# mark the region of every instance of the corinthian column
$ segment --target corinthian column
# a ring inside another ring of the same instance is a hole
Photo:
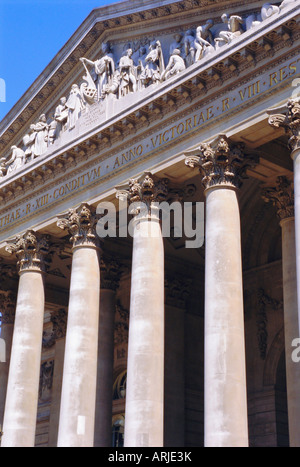
[[[2,447],[34,447],[38,400],[38,396],[43,328],[44,310],[44,282],[43,278],[44,268],[43,258],[48,249],[47,240],[32,231],[28,231],[24,234],[19,236],[9,244],[5,249],[11,253],[15,253],[18,259],[19,276],[20,274],[11,356],[3,428]]]
[[[295,242],[294,199],[293,184],[285,177],[278,177],[276,181],[276,187],[265,188],[262,193],[263,199],[268,202],[272,202],[276,208],[282,231],[282,257],[283,279],[284,313],[285,339],[286,368],[287,378],[287,393],[290,447],[300,447],[300,427],[299,423],[300,415],[300,365],[292,360],[291,355],[293,350],[292,345],[293,340],[298,337],[299,321],[298,317],[297,296]]]
[[[120,277],[120,267],[118,263],[112,259],[102,258],[100,267],[101,275],[101,292],[100,305],[99,328],[98,355],[97,389],[96,406],[95,433],[94,447],[111,447],[112,437],[112,399],[113,377],[114,345],[114,323],[116,304],[115,302],[116,290],[118,286]]]
[[[5,292],[0,292],[0,301],[1,323],[1,337],[5,344],[5,357],[4,361],[0,361],[0,422],[1,428],[3,425],[3,420],[8,378],[10,360],[13,332],[14,326],[16,301],[13,293],[9,291]]]
[[[205,275],[205,447],[243,447],[248,445],[247,409],[244,329],[242,272],[240,225],[240,215],[236,191],[240,184],[240,177],[245,167],[245,160],[241,147],[231,145],[227,138],[221,135],[210,144],[203,144],[197,149],[187,154],[186,164],[192,168],[196,167],[200,169],[206,197]]]
[[[276,128],[283,127],[290,138],[288,144],[289,149],[290,149],[294,167],[294,198],[295,220],[296,270],[297,272],[296,277],[298,304],[297,308],[298,310],[298,331],[300,336],[300,103],[296,100],[289,100],[286,105],[280,108],[269,110],[269,124]]]
[[[92,208],[86,204],[82,204],[76,209],[71,209],[65,216],[61,216],[58,222],[58,226],[69,231],[73,245],[73,252],[68,315],[63,377],[58,440],[58,447],[93,447],[96,394],[97,368],[98,332],[100,289],[100,271],[98,242],[95,230],[97,218]]]
[[[125,422],[125,447],[163,447],[164,353],[164,254],[163,241],[158,212],[153,203],[165,199],[167,192],[167,185],[165,180],[155,180],[151,174],[147,173],[139,179],[130,181],[127,191],[118,192],[118,196],[126,195],[131,203],[130,212],[136,215],[131,222],[133,241],[133,246],[129,336],[126,399]]]

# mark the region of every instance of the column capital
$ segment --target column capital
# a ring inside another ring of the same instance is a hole
[[[167,200],[169,189],[168,191],[169,180],[166,178],[161,179],[157,177],[150,172],[144,172],[139,178],[135,179],[130,179],[128,183],[123,186],[116,187],[117,191],[117,198],[127,198],[130,203],[143,203],[150,209],[152,202],[161,202]]]
[[[20,273],[24,271],[32,271],[45,272],[45,264],[44,259],[48,251],[49,245],[48,241],[48,237],[39,234],[31,230],[29,230],[24,233],[18,236],[14,239],[10,241],[6,247],[6,251],[17,256],[18,261],[17,265]]]
[[[186,153],[185,164],[192,168],[198,167],[202,178],[202,183],[205,189],[223,186],[234,188],[239,188],[241,185],[241,180],[245,175],[246,169],[253,165],[254,157],[246,157],[244,144],[240,143],[233,143],[228,139],[226,135],[221,134],[210,143],[203,143],[197,148]]]
[[[290,138],[288,144],[289,150],[294,151],[300,148],[300,102],[297,100],[290,99],[285,106],[268,110],[267,112],[269,116],[269,124],[275,128],[284,128],[286,133],[288,134]]]
[[[61,215],[58,217],[57,226],[63,230],[68,230],[71,237],[70,239],[73,244],[73,248],[84,246],[88,246],[99,247],[100,242],[96,232],[96,225],[99,217],[96,213],[96,209],[86,203],[82,203],[76,208],[69,209],[66,213]]]
[[[280,176],[276,178],[275,186],[263,188],[261,196],[265,202],[272,202],[275,207],[277,211],[277,215],[280,221],[290,218],[294,218],[294,194],[293,183],[285,176]]]
[[[10,291],[0,291],[0,303],[1,323],[4,324],[14,324],[15,316],[16,301],[16,297],[14,293]]]

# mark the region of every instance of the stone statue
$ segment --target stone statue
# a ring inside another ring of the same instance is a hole
[[[142,76],[144,76],[145,67],[146,67],[147,50],[146,46],[141,46],[139,50],[139,53],[137,57],[137,64],[136,62],[137,68],[136,66],[137,74],[137,81],[138,89],[141,89],[145,87],[143,81]]]
[[[271,5],[270,3],[267,3],[263,5],[261,12],[262,21],[263,21],[272,16],[275,14],[277,14],[281,11],[280,10],[278,6]]]
[[[103,91],[103,95],[114,94],[118,96],[119,94],[119,90],[121,79],[119,70],[116,70],[112,78],[111,83],[106,85]]]
[[[6,166],[5,161],[7,160],[3,157],[1,158],[0,159],[0,179],[4,177],[5,175],[6,170]]]
[[[188,67],[195,63],[195,38],[193,30],[189,29],[186,33],[184,37],[184,51],[185,61],[186,67]]]
[[[67,109],[66,104],[67,100],[65,96],[60,99],[60,104],[56,107],[54,115],[52,120],[49,125],[48,139],[49,145],[52,145],[54,142],[59,136],[61,132],[61,131],[65,129],[68,116],[68,107]]]
[[[215,41],[219,47],[225,44],[229,43],[237,37],[238,37],[244,32],[242,28],[243,20],[240,16],[234,15],[230,17],[225,13],[226,14],[223,14],[221,18],[224,24],[226,24],[228,29],[227,31],[221,31],[219,34],[219,38],[216,38]]]
[[[79,88],[77,84],[73,84],[67,101],[66,106],[68,110],[68,114],[66,127],[70,130],[70,129],[74,128],[76,123],[85,107],[85,103],[82,96]]]
[[[283,1],[279,7],[280,11],[281,10],[286,7],[292,5],[290,4],[294,4],[299,0],[283,0]]]
[[[106,85],[110,85],[111,83],[112,77],[115,71],[115,65],[113,56],[110,47],[109,43],[102,43],[102,57],[94,62],[83,57],[80,59],[84,66],[86,70],[87,74],[84,78],[87,82],[85,86],[85,90],[83,90],[83,94],[88,100],[93,99],[97,96],[98,101],[104,97]],[[85,65],[87,64],[93,67],[91,75],[89,71]]]
[[[182,33],[176,33],[174,37],[175,41],[170,45],[170,47],[169,51],[170,57],[175,49],[180,50],[180,52],[183,52],[184,43],[183,42],[183,37],[184,37]]]
[[[211,30],[214,25],[214,21],[211,19],[209,19],[205,24],[201,26],[202,30],[201,34],[202,38],[208,42],[213,46],[214,46],[214,38],[212,33]]]
[[[136,70],[135,69],[134,63],[132,59],[132,53],[133,53],[132,49],[128,49],[125,56],[122,56],[119,63],[120,77],[120,84],[119,91],[120,97],[127,95],[130,92],[136,92],[137,88]]]
[[[215,51],[215,49],[213,45],[205,39],[204,40],[203,35],[204,35],[208,36],[204,33],[205,27],[201,26],[199,26],[196,31],[196,36],[194,44],[195,46],[195,62],[199,61],[200,60],[205,56]]]
[[[67,100],[66,97],[62,97],[60,100],[60,104],[56,107],[54,115],[54,119],[60,124],[60,127],[62,130],[67,121],[68,114],[68,110],[66,104]]]
[[[172,54],[169,61],[168,65],[165,70],[165,71],[162,76],[162,81],[168,79],[186,69],[185,63],[183,58],[181,57],[179,49],[175,49]]]
[[[156,41],[151,43],[149,48],[149,52],[145,60],[146,64],[145,67],[140,76],[140,78],[144,86],[146,87],[152,84],[155,84],[161,81],[161,77],[165,69],[164,60],[160,41]]]
[[[25,152],[21,149],[17,148],[17,146],[11,146],[12,154],[9,160],[5,162],[5,166],[7,167],[7,175],[16,171],[25,164]]]
[[[48,143],[48,130],[49,126],[48,126],[45,114],[42,114],[40,117],[38,122],[31,127],[32,133],[32,137],[34,138],[34,142],[32,146],[32,158],[37,157],[43,154],[47,151]]]
[[[36,135],[35,126],[36,125],[32,124],[31,123],[29,133],[24,136],[23,141],[25,148],[26,146],[25,155],[26,161],[28,161],[28,159],[33,160],[34,158],[34,150],[33,150],[35,142]]]

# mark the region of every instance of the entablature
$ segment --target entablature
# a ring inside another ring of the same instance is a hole
[[[271,16],[200,60],[190,65],[172,77],[117,97],[110,94],[100,101],[92,102],[88,109],[75,123],[74,128],[62,133],[60,137],[41,154],[0,179],[1,220],[19,203],[24,205],[15,215],[21,216],[21,211],[45,209],[52,195],[55,202],[72,197],[73,187],[82,189],[90,179],[94,186],[105,180],[110,182],[101,186],[100,191],[114,187],[122,177],[126,178],[129,170],[139,172],[138,163],[142,161],[152,166],[165,159],[168,151],[171,165],[181,150],[183,138],[188,148],[192,146],[200,135],[203,141],[232,127],[237,134],[243,130],[246,122],[259,112],[261,120],[271,101],[276,105],[292,95],[291,83],[300,73],[299,46],[300,34],[299,21],[300,11],[295,2],[280,13]],[[35,199],[33,205],[30,199],[33,195]],[[269,140],[275,138],[273,133]]]

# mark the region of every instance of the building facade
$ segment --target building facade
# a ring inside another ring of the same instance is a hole
[[[0,124],[0,299],[2,360],[0,364],[0,422],[2,429],[1,447],[41,446],[50,447],[163,447],[249,447],[300,446],[300,393],[299,308],[297,296],[300,283],[299,139],[300,119],[300,3],[293,0],[265,4],[261,1],[163,0],[130,0],[94,10]]]

